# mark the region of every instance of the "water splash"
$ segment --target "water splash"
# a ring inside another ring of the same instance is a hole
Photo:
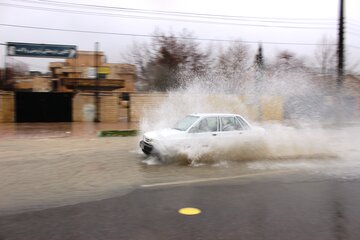
[[[247,162],[247,168],[255,170],[286,170],[290,169],[301,170],[306,170],[307,172],[332,178],[337,178],[347,180],[359,179],[360,174],[360,160],[359,162],[360,150],[359,148],[360,144],[360,127],[348,127],[350,128],[338,129],[329,129],[323,130],[328,138],[326,139],[328,148],[331,155],[313,155],[313,157],[310,155],[300,156],[295,159],[288,158],[282,159],[268,159],[259,161]]]
[[[145,114],[141,120],[140,127],[143,132],[170,127],[187,114],[212,112],[233,113],[240,114],[251,121],[253,125],[260,125],[266,128],[266,134],[257,139],[248,138],[244,137],[235,141],[226,141],[216,145],[210,146],[206,149],[199,146],[185,149],[174,146],[174,155],[167,156],[167,161],[182,160],[187,159],[192,166],[199,163],[227,161],[242,161],[268,159],[332,158],[337,156],[338,152],[334,151],[329,141],[332,133],[323,128],[329,118],[324,119],[318,107],[322,99],[318,98],[307,99],[307,96],[327,95],[329,93],[319,88],[309,75],[303,72],[298,73],[288,72],[274,74],[259,83],[251,79],[240,84],[235,84],[235,79],[226,79],[222,76],[215,75],[211,76],[179,75],[182,85],[178,88],[168,92],[164,101],[155,109]],[[264,110],[264,97],[274,96],[281,100],[282,108],[281,119],[272,118],[274,109],[270,105]],[[303,101],[297,101],[293,99],[300,99]]]

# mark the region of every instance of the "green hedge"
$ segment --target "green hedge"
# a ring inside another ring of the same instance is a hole
[[[131,129],[129,130],[103,130],[98,132],[98,137],[115,137],[122,136],[120,137],[131,136],[136,136],[138,132],[137,130]]]

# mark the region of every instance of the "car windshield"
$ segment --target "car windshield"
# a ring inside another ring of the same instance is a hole
[[[187,116],[181,120],[177,122],[173,128],[181,131],[185,131],[200,117],[196,116],[189,115]]]

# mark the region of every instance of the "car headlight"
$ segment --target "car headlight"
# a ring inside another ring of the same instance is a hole
[[[154,140],[150,138],[144,136],[144,139],[143,140],[148,143],[150,143]]]

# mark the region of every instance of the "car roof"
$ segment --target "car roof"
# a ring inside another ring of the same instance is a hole
[[[242,116],[238,114],[224,113],[193,113],[195,114],[191,114],[189,115],[200,117],[204,117],[219,116]]]

